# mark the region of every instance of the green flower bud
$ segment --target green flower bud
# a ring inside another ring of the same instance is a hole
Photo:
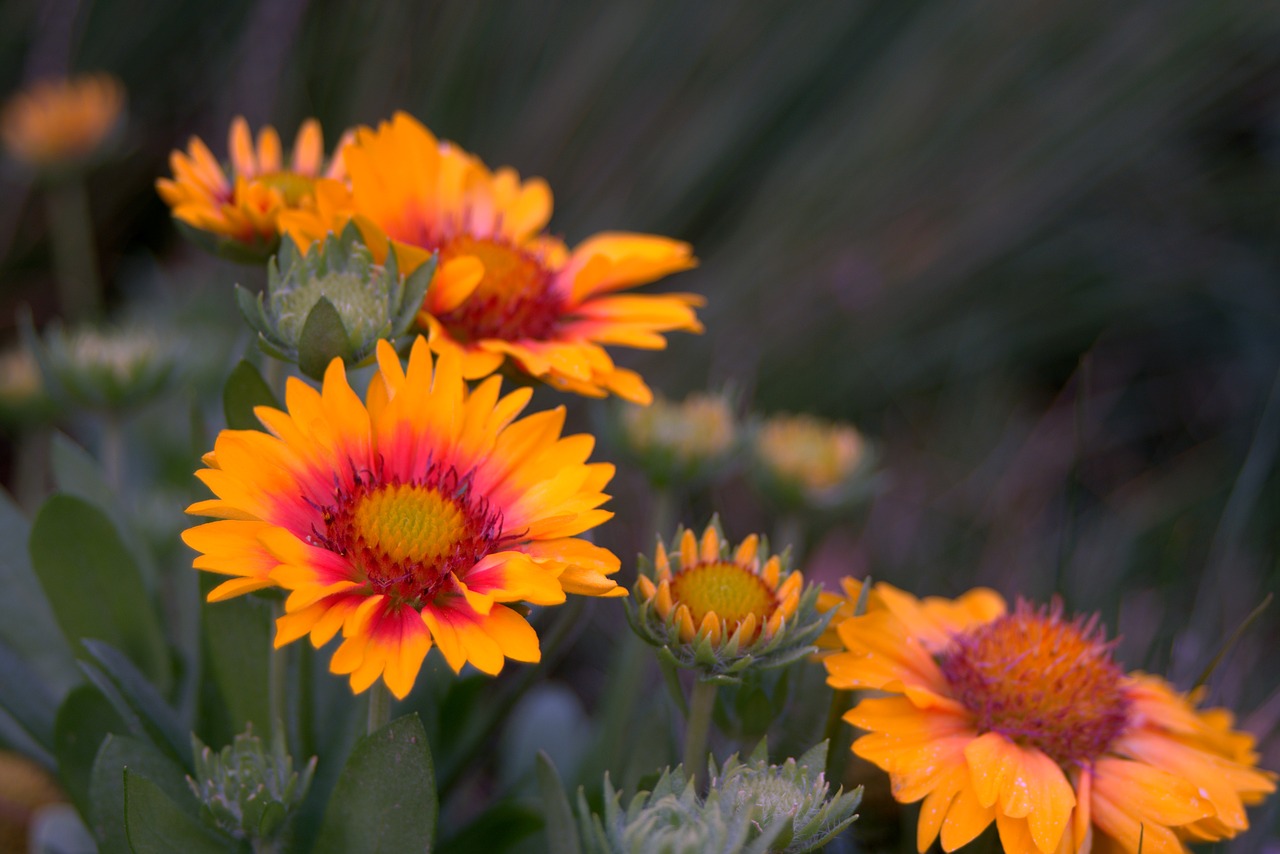
[[[654,484],[661,487],[689,485],[710,479],[727,465],[736,446],[738,429],[731,400],[727,394],[692,394],[682,402],[676,403],[659,397],[646,407],[630,405],[620,408],[613,431],[620,447],[646,474]]]
[[[706,797],[698,798],[695,784],[680,766],[664,771],[651,792],[638,792],[624,812],[619,794],[605,777],[604,817],[591,814],[583,790],[579,791],[580,832],[587,854],[746,854],[794,854],[819,849],[844,831],[857,819],[855,811],[861,800],[861,788],[845,794],[841,788],[832,796],[823,772],[827,746],[825,741],[798,759],[788,759],[781,765],[769,765],[763,741],[745,764],[733,755],[718,770],[713,759],[709,762],[710,782]]]
[[[177,352],[172,340],[147,327],[136,325],[97,328],[82,327],[68,332],[56,322],[47,327],[42,338],[37,338],[28,320],[23,321],[25,342],[37,360],[53,394],[75,405],[93,409],[119,410],[140,405],[156,397],[166,389],[175,367]]]
[[[283,738],[276,736],[269,753],[250,727],[245,733],[237,735],[231,745],[216,753],[193,736],[196,777],[188,777],[188,784],[202,805],[201,812],[206,821],[237,839],[271,841],[279,835],[290,812],[303,801],[311,783],[317,761],[314,756],[299,772],[293,769],[293,760],[284,747]]]
[[[756,424],[750,432],[751,477],[761,493],[780,509],[786,511],[835,511],[849,508],[868,496],[874,487],[875,452],[872,447],[853,425],[827,421],[808,415],[774,415]]]
[[[406,278],[400,275],[394,251],[389,252],[385,266],[376,264],[369,249],[363,243],[358,229],[352,222],[337,236],[331,234],[304,254],[287,236],[281,242],[279,254],[269,262],[267,292],[255,296],[239,285],[236,292],[239,309],[252,328],[258,332],[261,349],[277,358],[297,364],[304,373],[318,381],[335,356],[351,367],[371,363],[378,340],[399,338],[410,330],[421,307],[436,266],[434,257]]]

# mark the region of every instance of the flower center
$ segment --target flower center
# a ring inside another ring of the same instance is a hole
[[[438,318],[456,339],[465,342],[488,338],[507,340],[549,338],[563,312],[563,298],[551,289],[551,271],[534,255],[504,243],[463,234],[446,239],[439,247],[440,264],[458,256],[473,256],[480,260],[485,269],[484,277],[473,293],[459,306]]]
[[[726,562],[698,563],[676,574],[671,582],[672,601],[684,604],[689,608],[695,626],[699,625],[707,613],[713,612],[732,629],[750,614],[755,614],[758,626],[769,617],[778,603],[774,593],[759,575],[736,563]]]
[[[430,599],[443,587],[449,587],[451,573],[463,578],[469,569],[504,542],[501,514],[490,512],[487,500],[475,500],[470,494],[470,476],[460,477],[455,470],[432,465],[426,476],[411,483],[383,482],[379,476],[359,476],[353,489],[335,491],[335,504],[321,509],[325,531],[314,530],[310,541],[348,558],[357,572],[363,575],[376,592],[384,593],[417,606]]]
[[[1060,602],[1038,610],[1020,600],[1014,612],[958,636],[940,657],[940,668],[958,700],[974,714],[979,731],[1001,733],[1019,743],[1037,748],[1060,764],[1090,761],[1101,755],[1126,726],[1131,702],[1123,687],[1123,673],[1110,657],[1113,644],[1106,641],[1095,619],[1063,621]]]
[[[290,207],[296,207],[314,192],[314,179],[291,171],[283,170],[276,172],[265,173],[256,177],[254,180],[279,191],[286,205]]]

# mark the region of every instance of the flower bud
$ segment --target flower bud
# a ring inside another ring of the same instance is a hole
[[[377,265],[354,224],[348,224],[340,236],[332,234],[303,254],[289,238],[282,240],[279,254],[269,263],[267,292],[255,296],[237,285],[237,301],[245,320],[258,332],[261,349],[274,357],[297,364],[304,373],[318,381],[333,358],[341,358],[349,368],[371,362],[377,340],[399,338],[411,329],[435,270],[434,259],[418,267],[411,276],[401,277],[394,252],[388,253],[385,265]]]

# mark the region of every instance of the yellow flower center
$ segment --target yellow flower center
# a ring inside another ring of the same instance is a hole
[[[502,515],[491,510],[488,501],[471,493],[470,476],[459,476],[455,470],[432,466],[423,478],[411,483],[383,483],[375,475],[358,476],[353,490],[339,489],[334,506],[320,508],[325,530],[315,529],[310,541],[347,558],[375,590],[418,606],[442,590],[452,589],[451,574],[464,579],[468,571],[485,556],[503,544]]]
[[[687,605],[695,626],[699,625],[708,613],[713,613],[732,629],[750,614],[755,614],[759,626],[771,615],[778,602],[775,594],[760,576],[748,568],[736,563],[720,561],[697,564],[676,574],[670,584],[673,602]]]
[[[1039,749],[1060,764],[1089,761],[1101,755],[1126,726],[1131,702],[1123,687],[1123,673],[1110,657],[1112,644],[1105,641],[1095,619],[1064,621],[1059,607],[1036,609],[1020,601],[1015,612],[959,635],[940,657],[939,665],[956,698],[974,714],[979,731],[1002,733],[1016,742]]]
[[[522,339],[544,339],[551,335],[563,313],[564,299],[551,288],[551,272],[535,255],[505,243],[463,234],[444,241],[439,247],[441,264],[457,257],[468,256],[477,258],[485,268],[484,277],[471,295],[459,306],[438,318],[454,338],[464,342],[485,339],[517,340]]]
[[[296,207],[313,194],[315,183],[313,178],[286,170],[259,175],[254,180],[279,191],[286,205],[290,207]]]
[[[367,545],[392,562],[435,562],[450,552],[466,532],[466,520],[458,506],[434,489],[419,486],[396,484],[366,494],[357,500],[351,517],[355,532]]]

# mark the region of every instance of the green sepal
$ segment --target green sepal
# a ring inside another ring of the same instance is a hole
[[[302,328],[298,345],[298,364],[303,373],[316,380],[322,380],[329,363],[336,357],[346,361],[351,355],[351,344],[339,313],[327,298],[321,297],[310,310]]]

